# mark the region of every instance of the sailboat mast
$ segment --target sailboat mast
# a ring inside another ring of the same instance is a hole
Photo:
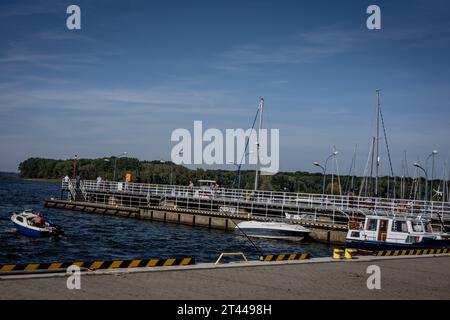
[[[354,191],[354,185],[355,171],[356,161],[356,157],[357,145],[355,145],[353,159],[352,163],[353,162],[351,173],[352,177],[351,178],[351,189],[353,193]]]
[[[375,151],[374,153],[375,146],[375,142],[376,138],[374,137],[372,137],[371,152],[371,157],[370,174],[370,192],[369,196],[374,193],[374,182],[373,175],[374,159]]]
[[[378,186],[379,166],[379,143],[380,137],[379,137],[380,117],[380,89],[376,90],[377,96],[377,111],[376,109],[377,115],[376,137],[376,156],[375,161],[376,159],[375,178],[375,196],[378,196]]]
[[[401,160],[401,170],[402,174],[400,182],[400,196],[403,200],[405,197],[405,191],[404,193],[405,187],[405,167],[404,162],[405,161]]]
[[[260,163],[260,147],[261,133],[263,117],[263,112],[264,100],[261,96],[259,103],[259,124],[257,138],[257,150],[256,155],[257,161],[256,166],[255,177],[254,190],[256,191],[258,188],[258,179]]]

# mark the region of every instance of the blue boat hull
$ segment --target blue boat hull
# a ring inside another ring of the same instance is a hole
[[[430,240],[418,243],[405,244],[374,241],[360,240],[346,240],[346,247],[349,248],[364,250],[373,251],[399,250],[405,250],[428,249],[446,249],[450,248],[450,242],[447,238],[447,240]]]
[[[15,226],[18,232],[23,235],[26,236],[34,238],[48,237],[50,236],[50,232],[46,231],[38,231],[33,229],[27,228],[23,226],[16,223],[14,223]]]

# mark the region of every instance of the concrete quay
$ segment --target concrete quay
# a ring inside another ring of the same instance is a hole
[[[180,267],[149,268],[144,270],[121,270],[88,272],[81,275],[81,290],[69,290],[66,285],[67,277],[63,274],[0,276],[0,299],[225,299],[229,300],[238,299],[446,299],[450,299],[450,256],[412,256],[384,257],[362,256],[352,260],[333,260],[329,258],[315,258],[308,260],[285,262],[265,262],[232,263],[215,266],[211,264],[202,264]],[[381,271],[381,289],[368,290],[367,285],[368,274],[367,267],[371,265],[377,265]]]

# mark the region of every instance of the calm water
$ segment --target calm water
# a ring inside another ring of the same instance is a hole
[[[213,230],[115,217],[44,208],[44,199],[52,197],[58,197],[60,184],[33,182],[14,180],[0,180],[0,264],[9,263],[65,261],[84,260],[121,259],[185,256],[194,256],[198,261],[207,262],[214,261],[221,252],[230,252],[241,251],[253,258],[257,258],[258,254],[246,238],[230,232]],[[17,233],[10,219],[12,212],[21,211],[28,208],[39,210],[48,216],[53,222],[62,226],[66,232],[66,237],[60,240],[46,239],[33,239],[22,236]],[[276,253],[309,252],[315,256],[329,255],[332,249],[328,246],[314,243],[300,244],[293,242],[273,240],[252,239],[264,253]]]

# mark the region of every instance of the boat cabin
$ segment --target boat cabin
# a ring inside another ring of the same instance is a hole
[[[436,234],[432,230],[430,222],[422,219],[415,219],[402,217],[380,216],[367,216],[363,224],[354,223],[349,229],[347,236],[347,240],[359,240],[380,242],[401,243],[409,243],[420,242],[427,238],[432,239],[436,238]]]

